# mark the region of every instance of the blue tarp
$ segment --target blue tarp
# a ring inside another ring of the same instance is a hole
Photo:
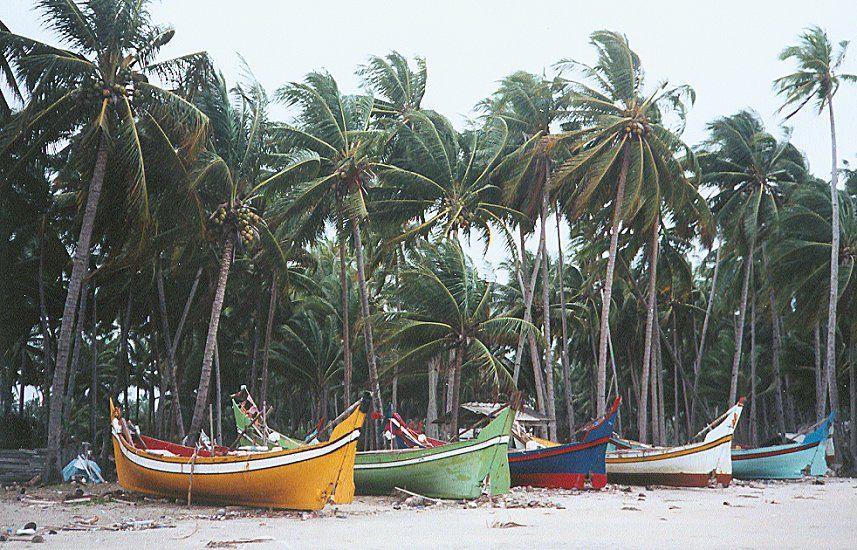
[[[84,478],[87,482],[96,483],[104,482],[100,468],[95,462],[86,458],[82,455],[78,455],[65,466],[62,471],[64,480],[67,482],[73,479],[77,479]]]

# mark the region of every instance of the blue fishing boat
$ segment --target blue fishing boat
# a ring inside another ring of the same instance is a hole
[[[814,476],[824,476],[827,470],[825,451],[831,425],[835,417],[835,410],[812,432],[805,435],[802,440],[783,444],[750,449],[734,448],[731,453],[733,477],[740,479],[797,479],[805,475]]]
[[[612,434],[620,399],[617,398],[608,412],[600,418],[588,424],[577,432],[579,438],[575,442],[564,444],[544,440],[537,438],[530,438],[525,449],[509,451],[509,466],[513,485],[576,489],[590,488],[597,489],[603,488],[607,482],[605,459],[606,448]]]

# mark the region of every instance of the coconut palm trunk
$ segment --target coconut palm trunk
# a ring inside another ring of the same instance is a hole
[[[657,267],[657,262],[659,246],[659,217],[656,216],[652,229],[650,240],[649,275],[647,291],[646,318],[644,337],[644,345],[639,404],[638,425],[638,434],[641,442],[647,442],[648,437],[647,428],[648,396],[647,389],[652,356],[652,346],[654,331],[653,327],[655,314]]]
[[[857,373],[855,373],[857,366],[854,362],[854,343],[849,343],[848,353],[849,363],[849,417],[850,422],[849,426],[850,446],[852,457],[857,456]]]
[[[88,187],[87,199],[82,220],[80,232],[72,263],[72,271],[69,281],[68,291],[64,306],[57,349],[57,357],[51,385],[51,395],[62,396],[65,385],[73,328],[83,280],[88,269],[92,234],[98,205],[105,176],[108,157],[108,146],[103,133],[100,138],[92,178]],[[48,451],[46,472],[49,480],[57,479],[59,475],[59,456],[61,448],[63,399],[59,398],[51,400],[49,412],[47,445]]]
[[[184,421],[180,404],[180,400],[176,377],[175,344],[172,340],[167,313],[162,269],[159,262],[157,272],[157,287],[159,302],[159,307],[162,323],[163,338],[167,352],[166,356],[167,360],[167,371],[166,376],[170,391],[174,417],[176,421],[177,432],[180,439],[184,439],[185,435]],[[198,281],[198,277],[194,283],[191,293],[191,297],[185,307],[185,312],[188,310]],[[184,324],[180,322],[176,336],[180,336],[179,332]]]
[[[428,361],[428,398],[426,418],[425,431],[428,436],[437,438],[437,426],[435,423],[438,417],[437,396],[437,389],[439,374],[439,357],[435,356]]]
[[[715,258],[715,264],[712,276],[711,287],[698,345],[694,365],[693,394],[696,395],[698,388],[698,384],[701,372],[701,364],[704,352],[706,337],[714,301],[717,285],[718,275],[720,264],[720,259],[722,247],[718,247]],[[691,426],[696,426],[697,399],[692,399],[690,421]]]
[[[740,299],[739,312],[735,334],[735,348],[732,365],[728,406],[732,406],[737,400],[738,380],[742,348],[747,305],[749,288],[753,265],[754,239],[752,239],[750,245],[748,253],[745,259],[744,274]]]
[[[339,249],[340,279],[341,290],[342,330],[344,369],[343,380],[344,378],[344,403],[350,403],[352,376],[352,353],[350,339],[350,329],[348,299],[348,280],[346,268],[345,249],[344,243],[340,238]]]
[[[774,384],[775,404],[777,411],[777,425],[779,433],[785,433],[786,431],[783,396],[783,383],[780,362],[782,343],[780,320],[776,310],[776,304],[773,292],[771,290],[769,297],[771,315],[772,333],[772,362],[774,374]]]
[[[449,409],[450,411],[450,434],[452,440],[457,440],[459,435],[458,426],[458,415],[460,404],[460,395],[461,375],[463,360],[465,342],[459,342],[455,349],[455,355],[453,367],[453,380],[451,402]]]
[[[826,411],[827,386],[822,365],[820,334],[820,322],[816,321],[813,332],[814,344],[814,364],[816,388],[816,421],[819,422],[824,418]]]
[[[548,438],[555,441],[557,429],[552,349],[553,345],[551,336],[550,309],[550,279],[548,268],[547,254],[543,252],[541,261],[542,277],[543,334],[545,341],[545,374],[548,423]],[[546,243],[546,229],[549,203],[547,188],[549,180],[546,176],[542,192],[542,201],[540,215],[540,239]],[[545,173],[549,173],[549,161],[545,161]]]
[[[90,430],[91,442],[94,446],[97,432],[97,426],[96,422],[97,414],[98,392],[98,381],[97,377],[98,373],[97,318],[97,293],[93,288],[92,305],[91,350],[90,392]]]
[[[49,321],[47,311],[44,275],[45,237],[43,228],[40,243],[38,274],[39,279],[38,284],[40,325],[42,336],[42,345],[43,365],[45,369],[49,369],[52,355],[51,348],[51,338]]]
[[[366,343],[369,373],[370,390],[372,394],[373,409],[379,412],[383,410],[382,406],[376,357],[375,352],[370,314],[367,284],[365,274],[365,269],[362,240],[358,223],[352,223],[352,228],[357,264],[358,285],[360,297],[364,336]],[[375,442],[376,448],[380,448],[379,435],[376,421],[375,430]]]
[[[271,344],[273,325],[277,301],[277,278],[274,274],[271,281],[270,296],[265,336],[262,365],[260,398],[263,406],[263,411],[267,411],[267,399],[269,368],[269,359]],[[267,413],[263,412],[263,417]]]
[[[204,419],[208,402],[213,358],[221,313],[224,301],[225,292],[234,249],[234,243],[231,236],[226,238],[221,257],[219,274],[209,322],[197,395],[190,427],[187,434],[188,444],[194,445],[198,439],[200,430]]]
[[[839,262],[840,231],[839,226],[838,175],[838,165],[834,110],[832,102],[832,94],[828,91],[827,102],[830,126],[832,167],[831,172],[831,224],[832,230],[830,268],[830,281],[827,326],[825,373],[829,391],[830,406],[831,410],[839,411],[839,398],[836,377],[836,341]],[[837,421],[839,429],[835,429],[834,433],[840,441],[842,436],[841,421]]]
[[[569,434],[573,436],[576,423],[573,401],[573,393],[571,385],[568,343],[567,318],[567,307],[566,298],[564,290],[564,258],[560,224],[560,213],[558,208],[556,211],[556,223],[558,246],[558,284],[560,296],[561,312],[561,334],[562,338],[561,349],[561,354],[564,394],[569,430]]]
[[[757,399],[757,386],[756,369],[757,365],[756,352],[756,300],[752,299],[750,307],[751,308],[750,331],[750,408],[749,423],[750,439],[752,447],[757,447],[759,442],[758,432]]]
[[[85,316],[87,307],[88,289],[88,284],[84,281],[77,317],[77,326],[75,332],[76,335],[67,385],[64,400],[63,424],[67,426],[71,416],[71,409],[81,352],[83,345],[83,336],[85,329]]]
[[[622,151],[623,156],[614,203],[614,210],[611,223],[611,233],[608,260],[604,283],[604,291],[602,301],[600,321],[598,359],[596,378],[596,416],[602,416],[606,411],[606,379],[609,318],[613,282],[618,244],[619,231],[621,220],[621,214],[625,191],[630,159],[627,141]]]

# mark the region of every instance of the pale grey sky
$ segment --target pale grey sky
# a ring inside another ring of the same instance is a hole
[[[231,84],[240,76],[239,52],[269,93],[286,82],[301,79],[310,69],[329,69],[346,92],[358,91],[355,69],[370,55],[381,55],[395,49],[408,56],[419,55],[427,59],[429,78],[424,105],[444,113],[462,128],[474,104],[491,93],[500,78],[518,69],[540,72],[563,57],[592,62],[595,54],[587,39],[592,30],[609,29],[624,32],[641,58],[651,86],[665,78],[672,84],[689,84],[697,91],[697,103],[689,112],[685,141],[693,145],[704,139],[706,122],[748,107],[760,113],[773,133],[781,120],[775,112],[780,104],[772,89],[772,80],[793,68],[776,57],[783,47],[794,43],[803,27],[820,24],[835,41],[857,39],[857,6],[853,0],[754,0],[706,2],[653,0],[640,2],[480,1],[447,0],[411,1],[162,0],[151,5],[154,22],[172,24],[178,33],[163,53],[166,57],[204,49],[211,53]],[[828,120],[808,109],[791,120],[794,144],[807,153],[813,173],[827,180],[830,170]],[[854,161],[857,154],[857,87],[847,87],[835,97],[840,158]],[[46,39],[30,0],[0,0],[0,18],[15,32]],[[843,70],[857,74],[857,47],[854,43]],[[490,259],[499,258],[500,249],[489,252]]]

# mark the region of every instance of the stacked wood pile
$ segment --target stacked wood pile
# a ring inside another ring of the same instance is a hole
[[[0,449],[0,483],[25,482],[30,480],[38,475],[42,475],[45,469],[47,456],[46,449]]]

